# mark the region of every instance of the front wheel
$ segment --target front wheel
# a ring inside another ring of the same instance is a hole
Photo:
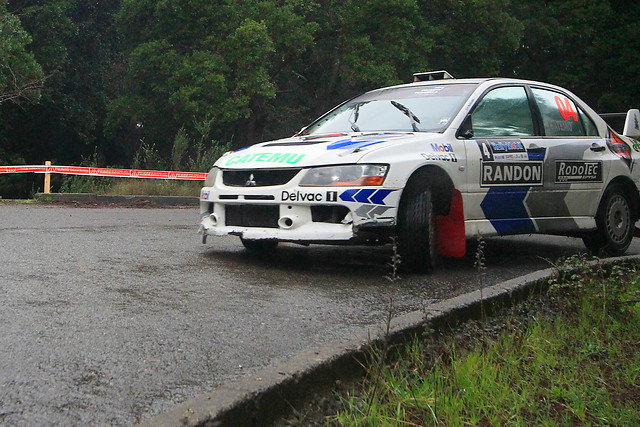
[[[398,214],[398,248],[401,259],[401,265],[405,268],[413,271],[430,273],[434,270],[436,262],[437,241],[436,230],[436,217],[433,211],[433,198],[429,188],[409,192],[400,207]]]
[[[254,240],[241,238],[241,242],[246,249],[250,252],[259,253],[263,253],[268,252],[276,248],[278,244],[277,240],[270,239]]]
[[[597,212],[595,220],[598,229],[583,236],[583,241],[588,249],[594,254],[600,256],[620,256],[627,250],[633,238],[634,232],[633,216],[630,202],[623,190],[619,187],[615,186],[607,190],[604,195]]]

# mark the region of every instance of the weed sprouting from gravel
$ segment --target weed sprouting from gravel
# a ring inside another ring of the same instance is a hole
[[[392,241],[392,255],[388,265],[391,269],[391,273],[385,277],[389,283],[389,295],[386,313],[385,333],[381,346],[377,348],[372,346],[369,359],[374,363],[370,364],[375,367],[372,381],[371,398],[367,400],[367,416],[371,413],[377,400],[379,387],[382,383],[382,379],[383,367],[387,359],[390,347],[389,343],[389,339],[391,331],[391,324],[396,312],[394,301],[396,290],[396,282],[399,280],[398,271],[401,264],[401,257],[399,254],[395,236]]]
[[[486,270],[485,245],[486,245],[482,235],[478,233],[477,238],[477,245],[475,253],[475,260],[474,264],[479,282],[480,298],[481,320],[485,321],[486,315],[484,304],[484,273]]]

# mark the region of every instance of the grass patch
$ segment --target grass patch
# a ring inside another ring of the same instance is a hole
[[[128,195],[148,195],[189,196],[198,197],[204,181],[181,181],[149,179],[128,179],[119,179],[111,185],[105,194]]]
[[[559,276],[544,295],[510,310],[507,315],[471,323],[447,336],[418,337],[383,363],[379,363],[381,351],[372,353],[369,373],[363,382],[342,395],[341,410],[325,420],[330,424],[349,425],[576,425],[593,424],[634,425],[640,417],[640,275],[638,265],[616,266],[605,272],[600,268],[586,268],[583,262],[579,271],[561,267]]]
[[[90,193],[111,195],[115,195],[188,196],[198,197],[200,190],[203,185],[203,181],[182,181],[154,179],[118,178],[74,176],[65,180],[61,186],[59,191],[62,193]]]
[[[0,196],[0,203],[13,204],[33,204],[37,203],[37,200],[33,199],[4,199]]]

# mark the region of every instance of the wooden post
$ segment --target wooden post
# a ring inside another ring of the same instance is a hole
[[[44,192],[45,194],[49,194],[50,192],[50,173],[45,172],[44,183]],[[45,166],[51,166],[51,161],[45,161]]]

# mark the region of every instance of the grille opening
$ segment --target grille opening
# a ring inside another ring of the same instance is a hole
[[[275,200],[275,196],[271,195],[245,195],[244,198],[246,200]]]
[[[245,170],[225,170],[222,172],[224,185],[235,187],[259,187],[283,185],[287,183],[300,172],[301,168],[295,168],[291,169],[267,169]]]
[[[324,223],[335,223],[333,224],[341,223],[342,221],[349,212],[348,208],[343,206],[323,205],[317,206],[311,206],[311,213],[313,222]]]
[[[227,205],[225,208],[225,222],[227,226],[257,227],[264,228],[279,228],[278,224],[279,216],[279,205]]]

